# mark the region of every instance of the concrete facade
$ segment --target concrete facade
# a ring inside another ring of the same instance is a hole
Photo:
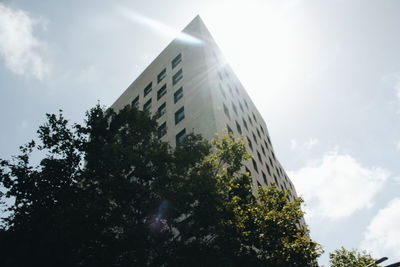
[[[113,104],[111,108],[118,110],[133,102],[140,109],[147,109],[153,114],[160,111],[163,113],[158,120],[160,126],[159,131],[161,139],[175,146],[185,134],[192,133],[200,134],[207,139],[213,138],[215,133],[224,134],[228,131],[232,132],[235,137],[243,137],[247,143],[247,147],[253,158],[245,163],[246,168],[251,174],[253,178],[253,187],[275,183],[281,188],[291,191],[291,198],[296,196],[295,188],[277,159],[273,150],[266,124],[232,69],[226,63],[220,50],[198,15],[182,32],[180,36],[171,42]]]

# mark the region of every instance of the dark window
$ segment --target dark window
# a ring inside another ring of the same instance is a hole
[[[245,99],[244,101],[245,105],[248,110],[248,105]]]
[[[256,144],[258,144],[258,142],[257,138],[253,132],[252,134],[254,141],[255,139]]]
[[[270,176],[271,176],[271,173],[270,168],[267,163],[265,165]]]
[[[250,116],[248,116],[248,119],[251,125],[253,125],[252,120]]]
[[[176,135],[176,145],[179,145],[183,143],[185,139],[186,135],[186,132],[184,128],[183,130]]]
[[[174,94],[174,103],[177,103],[179,99],[181,99],[183,96],[183,87],[179,88]]]
[[[253,148],[251,140],[247,137],[248,144],[251,149],[252,151],[253,149]]]
[[[263,134],[265,134],[263,127],[260,125],[260,128]]]
[[[150,82],[144,89],[144,96],[145,96],[152,91],[152,82]]]
[[[167,89],[166,85],[163,85],[157,92],[157,98],[158,100],[167,93]]]
[[[165,68],[158,74],[157,79],[158,83],[160,83],[166,76],[166,70]]]
[[[262,176],[265,184],[268,184],[267,179],[267,178],[264,172],[262,172]]]
[[[247,131],[248,129],[247,122],[242,118],[243,123],[246,129]]]
[[[257,155],[260,162],[261,164],[262,162],[262,161],[260,153],[257,151]]]
[[[269,156],[269,161],[272,167],[274,167],[274,165],[270,157]]]
[[[243,106],[242,106],[241,102],[239,102],[239,106],[242,112],[244,112]]]
[[[131,103],[132,106],[137,106],[139,103],[139,96],[137,96]]]
[[[246,166],[245,168],[246,172],[248,172],[251,177],[251,172]]]
[[[183,77],[182,70],[181,68],[177,73],[174,74],[172,81],[173,81],[173,85],[174,85],[179,82],[182,78]]]
[[[257,121],[256,117],[254,113],[252,113],[253,117],[255,122],[257,122]]]
[[[265,150],[263,146],[261,145],[260,144],[262,151],[262,152],[264,155],[265,157],[266,155]]]
[[[267,136],[267,139],[270,146],[272,146],[271,141],[269,136]]]
[[[151,109],[152,103],[152,99],[150,99],[144,104],[143,109],[145,111],[149,111]]]
[[[252,160],[253,166],[257,173],[258,173],[258,169],[257,164],[253,158]]]
[[[260,139],[261,137],[260,132],[257,128],[256,131],[257,129],[257,133],[259,137]]]
[[[230,119],[230,116],[228,108],[224,105],[226,104],[223,104],[223,107],[225,115]]]
[[[166,113],[166,104],[165,102],[160,106],[159,107],[157,112],[159,116],[161,116]]]
[[[262,186],[258,180],[257,181],[257,186],[260,187]]]
[[[279,186],[278,180],[276,176],[274,174],[274,179],[277,186]]]
[[[268,145],[266,141],[264,139],[264,143],[267,150],[268,150]]]
[[[276,159],[275,155],[273,151],[271,151],[272,155],[274,159],[275,161]]]
[[[181,107],[175,114],[175,124],[177,124],[185,118],[184,109],[184,107]]]
[[[167,132],[167,128],[166,123],[165,121],[163,124],[158,127],[158,138],[160,138],[164,136]]]
[[[174,68],[181,62],[182,58],[181,53],[179,53],[172,61],[171,63],[172,67],[173,68]]]
[[[232,107],[236,115],[238,116],[237,109],[235,105],[233,104],[235,103],[232,103]]]
[[[227,129],[229,134],[233,134],[233,132],[229,125],[227,125]]]
[[[242,130],[240,124],[239,126],[238,122],[236,122],[237,132],[238,130],[239,134],[242,134]]]

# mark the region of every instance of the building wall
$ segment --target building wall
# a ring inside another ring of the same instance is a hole
[[[150,112],[154,115],[162,104],[166,103],[166,112],[158,120],[159,126],[166,122],[167,132],[161,140],[169,142],[172,146],[176,146],[176,135],[184,129],[188,133],[195,133],[200,134],[207,139],[213,138],[215,133],[226,134],[229,126],[235,137],[242,138],[247,142],[247,148],[254,158],[244,163],[253,178],[254,191],[258,185],[269,185],[275,182],[281,189],[289,189],[292,193],[292,197],[297,195],[294,187],[275,155],[273,149],[266,124],[239,80],[225,60],[221,52],[200,18],[196,17],[183,31],[185,39],[174,39],[113,104],[111,108],[118,110],[130,103],[139,95],[139,109],[143,109],[143,105],[152,98],[152,106]],[[175,113],[184,106],[184,118],[179,123],[175,124]],[[182,86],[184,96],[175,103],[174,94]],[[173,85],[173,76],[182,69],[182,79]],[[166,84],[167,92],[158,100],[157,91]],[[144,97],[144,88],[152,82],[152,91]],[[180,53],[182,61],[173,68],[172,62]],[[160,83],[156,77],[166,68],[166,75]],[[188,42],[186,37],[190,37]]]

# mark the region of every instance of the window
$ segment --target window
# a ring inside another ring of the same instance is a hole
[[[223,107],[225,115],[230,119],[230,116],[228,108],[224,105],[226,104],[223,104]]]
[[[258,144],[258,142],[257,138],[253,132],[252,134],[254,141],[255,139],[256,144]]]
[[[265,184],[267,185],[268,184],[267,179],[267,178],[264,172],[262,172],[262,176]]]
[[[238,116],[237,109],[235,105],[233,104],[235,103],[232,103],[232,107],[236,115]]]
[[[247,122],[242,118],[243,123],[246,129],[247,131],[248,129]]]
[[[236,122],[237,132],[238,130],[239,134],[242,134],[242,130],[240,124],[239,126],[238,122]]]
[[[277,186],[279,185],[278,180],[276,176],[274,176],[274,179]]]
[[[267,138],[267,139],[270,146],[273,146],[271,145],[271,141],[268,135]]]
[[[251,140],[247,137],[248,144],[251,149],[252,151],[253,149],[253,148]]]
[[[137,106],[139,103],[139,96],[137,96],[131,103],[132,106]]]
[[[160,83],[166,76],[166,68],[165,68],[158,74],[157,79],[158,83]]]
[[[175,73],[172,80],[173,80],[173,85],[174,85],[179,82],[182,78],[183,77],[182,70],[181,68],[177,73]]]
[[[266,155],[265,150],[263,146],[261,145],[260,144],[262,151],[262,152],[264,155],[265,157]]]
[[[260,153],[257,151],[257,155],[260,162],[261,164],[262,162],[262,161]]]
[[[265,134],[263,127],[260,125],[260,128],[263,134]]]
[[[166,123],[165,121],[163,124],[158,127],[158,138],[160,138],[164,136],[167,132],[167,128]]]
[[[167,93],[167,89],[166,85],[163,85],[157,92],[157,100],[158,100]]]
[[[183,130],[176,135],[176,145],[181,145],[184,141],[186,136],[186,132],[184,128]]]
[[[239,106],[242,112],[244,112],[243,106],[242,106],[241,102],[239,102]]]
[[[259,137],[260,139],[261,137],[260,132],[257,128],[256,131],[257,129],[257,133]]]
[[[177,103],[179,99],[181,99],[183,96],[183,87],[179,88],[174,94],[174,103]]]
[[[251,125],[253,125],[252,120],[249,115],[248,118],[248,119]]]
[[[184,107],[181,107],[175,114],[175,124],[177,124],[185,118],[184,111]]]
[[[276,159],[275,155],[273,151],[271,151],[272,155],[274,159],[275,161]]]
[[[227,125],[227,127],[228,133],[233,135],[233,132],[229,125]]]
[[[152,99],[150,99],[144,104],[143,109],[145,111],[149,111],[151,109]]]
[[[172,67],[173,68],[174,68],[181,62],[182,58],[181,53],[179,53],[172,61],[171,63]]]
[[[264,139],[264,143],[267,150],[268,150],[268,145],[266,141]]]
[[[271,173],[270,168],[267,163],[265,165],[267,169],[269,175],[271,176]]]
[[[258,173],[258,169],[257,164],[253,158],[252,160],[253,166],[257,173]]]
[[[245,99],[244,101],[245,105],[248,110],[248,105]]]
[[[274,165],[270,157],[269,156],[269,161],[272,167],[274,167]]]
[[[160,106],[159,107],[157,112],[160,117],[164,114],[166,113],[166,104],[165,102]]]
[[[152,82],[150,82],[144,89],[144,96],[145,96],[151,92],[152,90]]]
[[[255,122],[257,122],[257,121],[256,117],[254,113],[252,113],[253,117]]]

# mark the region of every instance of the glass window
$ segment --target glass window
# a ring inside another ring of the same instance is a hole
[[[253,125],[252,120],[250,116],[248,116],[248,119],[251,125]]]
[[[267,150],[268,150],[268,145],[266,141],[264,139],[264,143]]]
[[[149,111],[151,109],[152,99],[150,99],[144,104],[143,109],[145,111]]]
[[[175,124],[177,124],[185,118],[184,111],[184,107],[181,107],[175,114]]]
[[[261,164],[262,162],[262,161],[260,153],[257,151],[257,155],[260,162]]]
[[[227,127],[228,133],[233,135],[233,130],[231,129],[229,125],[227,125]]]
[[[166,122],[165,122],[159,126],[158,129],[158,138],[160,138],[164,136],[167,132],[167,129]]]
[[[165,68],[158,74],[157,79],[158,83],[160,83],[166,76],[166,68]]]
[[[174,68],[181,62],[182,58],[181,53],[179,53],[172,61],[171,63],[172,67],[173,68]]]
[[[252,160],[253,166],[257,173],[258,173],[258,169],[257,164],[253,158]]]
[[[152,90],[152,82],[150,82],[144,89],[144,96],[145,96],[151,92]]]
[[[225,115],[230,119],[230,116],[228,108],[224,105],[226,104],[223,104],[223,107]]]
[[[174,74],[173,79],[173,85],[174,85],[179,82],[182,78],[183,77],[182,70],[181,68],[177,73]]]
[[[247,122],[242,118],[242,121],[246,129],[247,131],[248,129]]]
[[[159,116],[161,116],[166,113],[166,104],[165,102],[160,106],[159,107],[157,112]]]
[[[232,101],[232,107],[236,115],[238,116],[237,108],[236,107]]]
[[[254,113],[252,113],[253,117],[255,122],[257,122],[257,121],[256,117]]]
[[[268,184],[267,179],[267,178],[264,172],[262,172],[262,176],[265,184]]]
[[[139,105],[139,96],[137,96],[131,103],[132,106],[136,106]]]
[[[260,139],[261,137],[260,132],[257,128],[256,130],[259,137]]]
[[[265,134],[263,127],[260,125],[260,128],[263,134]]]
[[[271,173],[270,168],[267,163],[265,165],[270,176],[271,176]]]
[[[266,155],[265,150],[263,146],[261,145],[262,152],[264,155],[265,157]]]
[[[252,151],[253,149],[253,148],[251,140],[247,137],[248,144],[251,149]]]
[[[252,134],[253,138],[256,144],[258,144],[258,142],[257,138],[253,132]]]
[[[166,85],[163,85],[157,92],[157,98],[158,100],[167,93],[167,89]]]
[[[248,105],[245,99],[244,101],[245,105],[248,110]]]
[[[239,102],[239,106],[242,112],[244,112],[243,106],[242,106],[241,102]]]
[[[239,126],[238,122],[236,122],[237,132],[238,130],[239,134],[242,134],[242,130],[240,124]]]
[[[174,94],[174,103],[177,103],[179,99],[181,99],[183,96],[183,87],[179,88]]]
[[[176,145],[181,145],[184,141],[186,136],[186,132],[184,128],[183,130],[176,135]]]

